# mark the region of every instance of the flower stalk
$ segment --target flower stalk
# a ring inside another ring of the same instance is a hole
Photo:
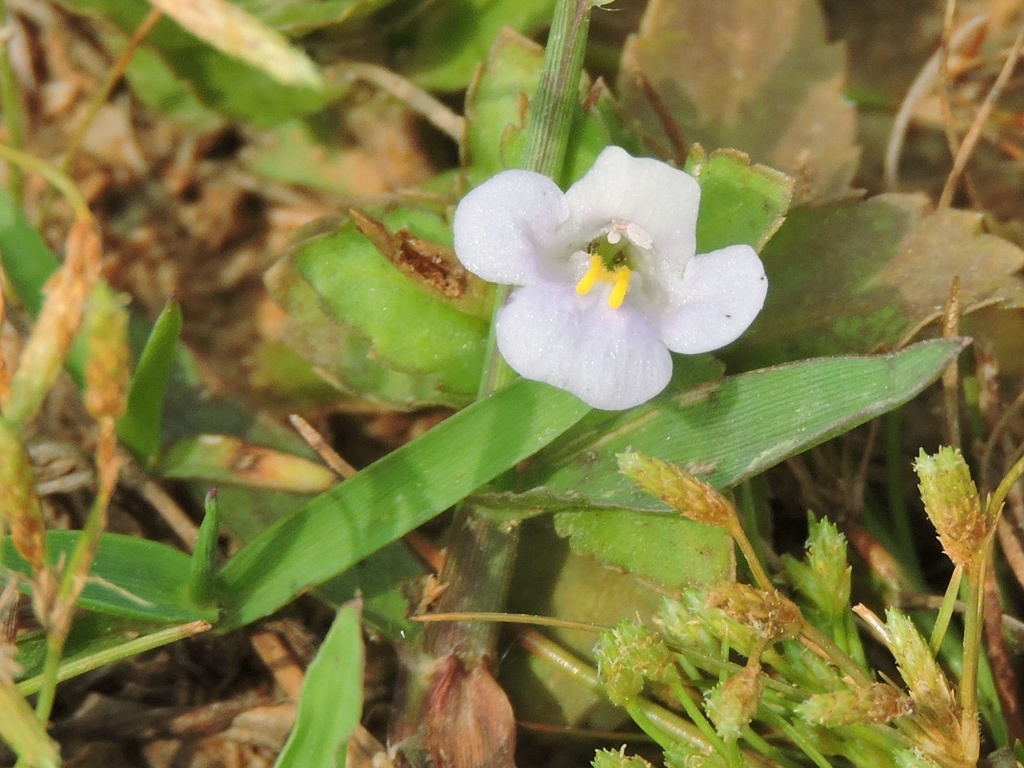
[[[502,755],[510,749],[506,736],[515,727],[510,705],[489,671],[497,635],[493,624],[476,621],[429,624],[423,633],[421,657],[408,664],[407,693],[393,720],[390,739],[400,751],[428,753],[430,762],[448,751],[452,744],[467,740],[475,710],[486,711],[500,734],[487,734],[487,747]],[[546,52],[540,86],[528,112],[525,166],[535,172],[553,175],[562,167],[573,111],[577,104],[592,0],[558,0]],[[476,511],[471,503],[458,507],[449,531],[448,557],[439,577],[446,589],[436,606],[441,611],[484,613],[499,609],[504,603],[518,538],[518,527],[501,524]],[[495,324],[492,318],[485,365],[477,395],[482,400],[503,386],[515,376],[496,348]],[[495,316],[507,296],[507,289],[499,285],[495,299]],[[455,717],[450,706],[461,699],[464,703]],[[426,668],[435,669],[433,674],[423,675]]]
[[[527,115],[526,140],[522,168],[551,177],[557,177],[564,165],[573,112],[579,100],[580,84],[588,36],[591,8],[605,4],[594,0],[558,0],[546,47],[539,87],[531,102]],[[495,331],[497,314],[508,298],[510,286],[498,283],[495,287],[494,308],[487,345],[486,360],[477,399],[482,399],[511,381],[516,375],[498,351]]]

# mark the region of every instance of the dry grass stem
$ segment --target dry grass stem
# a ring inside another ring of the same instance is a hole
[[[1024,45],[1024,28],[1021,28],[1000,73],[979,109],[955,157],[953,166],[939,200],[938,207],[943,208],[949,206],[958,183],[975,148],[985,125],[1000,96],[1015,68]]]

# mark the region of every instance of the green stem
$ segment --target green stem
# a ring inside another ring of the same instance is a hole
[[[64,195],[74,210],[76,217],[81,220],[87,220],[92,217],[86,200],[72,180],[53,166],[30,154],[7,144],[0,144],[0,157],[12,165],[20,167],[37,173]]]
[[[669,682],[670,689],[690,719],[709,743],[721,754],[725,755],[727,748],[724,740],[720,737],[692,697],[687,689],[682,684],[678,678]]]
[[[730,527],[730,532],[740,549],[746,561],[755,582],[760,589],[767,591],[773,591],[775,587],[766,571],[762,565],[756,551],[751,543],[738,519],[734,517],[733,523]]]
[[[15,76],[10,60],[8,43],[6,41],[0,48],[0,104],[6,125],[8,142],[13,149],[21,150],[24,146],[24,116]],[[15,205],[20,207],[23,200],[23,175],[21,167],[17,164],[9,161],[8,190]],[[0,18],[6,29],[10,20],[5,0],[0,0]]]
[[[524,631],[519,637],[519,642],[527,652],[558,669],[592,691],[604,695],[606,692],[599,680],[596,670],[592,667],[537,630]],[[693,724],[684,720],[674,713],[643,698],[637,698],[636,707],[643,711],[648,721],[654,723],[662,733],[666,733],[676,743],[682,743],[701,750],[706,750],[711,746],[705,735]]]
[[[959,696],[961,708],[961,730],[965,755],[973,765],[980,753],[980,744],[978,698],[978,675],[983,627],[984,595],[983,585],[991,554],[991,536],[972,559],[969,571],[965,574],[967,581],[967,602],[964,623],[963,667],[959,687]]]
[[[101,465],[100,486],[91,506],[90,512],[74,550],[65,566],[51,616],[52,624],[47,631],[47,645],[36,708],[37,719],[43,724],[48,721],[54,703],[60,663],[64,647],[70,629],[75,604],[83,587],[106,523],[108,506],[113,489],[113,483],[104,483],[102,477],[104,469]]]
[[[963,573],[963,569],[957,566],[951,577],[936,619],[929,642],[929,646],[933,654],[937,654],[941,646],[955,607],[960,588]]]
[[[523,168],[559,180],[563,166],[574,112],[578,108],[584,56],[586,49],[591,9],[598,4],[592,0],[557,0],[547,45],[538,90],[531,102],[527,117]],[[486,363],[478,392],[480,400],[508,383],[515,375],[497,350],[494,330],[497,313],[506,301],[510,290],[509,286],[499,285],[495,289],[494,308],[486,350]]]
[[[810,760],[819,768],[832,768],[832,764],[826,759],[805,734],[782,717],[772,716],[766,716],[765,719],[777,728],[805,753]]]
[[[855,661],[833,642],[833,641],[804,618],[801,629],[801,637],[807,642],[821,650],[831,662],[837,666],[843,673],[849,677],[859,686],[866,687],[872,684],[870,677],[857,665]]]
[[[590,21],[590,11],[597,3],[592,0],[558,0],[544,58],[542,74],[537,93],[531,104],[527,119],[527,136],[524,157],[524,167],[558,180],[563,167],[574,111],[579,107],[580,85]]]
[[[996,490],[986,503],[986,513],[993,517],[998,515],[1012,486],[1024,475],[1024,456],[1022,456],[1013,466],[1007,474],[1003,478]]]

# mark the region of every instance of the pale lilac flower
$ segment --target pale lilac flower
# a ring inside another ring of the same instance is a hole
[[[563,193],[550,178],[530,171],[503,171],[467,194],[456,210],[454,222],[455,251],[465,267],[486,280],[518,286],[497,316],[497,347],[512,368],[526,378],[542,381],[572,392],[593,407],[612,410],[634,407],[656,396],[668,383],[673,368],[669,351],[690,354],[712,351],[733,341],[751,324],[763,305],[768,284],[759,257],[750,245],[736,245],[696,256],[696,225],[701,189],[691,176],[656,159],[634,158],[619,147],[607,147],[584,176]]]

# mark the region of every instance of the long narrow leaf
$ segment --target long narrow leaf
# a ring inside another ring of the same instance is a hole
[[[141,460],[149,462],[160,448],[161,434],[161,424],[168,381],[176,361],[177,344],[182,330],[182,312],[177,302],[170,302],[157,318],[140,356],[130,384],[126,412],[118,421],[118,436]]]
[[[242,625],[280,608],[303,591],[339,573],[433,517],[548,444],[586,414],[589,408],[571,394],[534,382],[519,379],[492,396],[467,407],[416,440],[395,451],[330,491],[318,496],[297,513],[274,525],[244,548],[223,567],[219,582],[226,612],[225,629]]]
[[[594,412],[585,422],[543,451],[532,464],[536,469],[522,478],[524,489],[542,486],[550,498],[571,499],[577,508],[594,506],[666,512],[669,508],[641,491],[617,471],[616,454],[632,449],[691,468],[714,486],[729,487],[902,404],[938,378],[966,345],[965,339],[940,339],[919,343],[899,352],[881,356],[823,358],[774,367],[722,379],[623,413]]]
[[[310,766],[336,768],[346,764],[346,746],[351,733],[359,723],[362,708],[363,678],[363,647],[358,604],[350,603],[340,609],[324,641],[308,669],[303,685],[294,727],[273,768],[306,768]]]

